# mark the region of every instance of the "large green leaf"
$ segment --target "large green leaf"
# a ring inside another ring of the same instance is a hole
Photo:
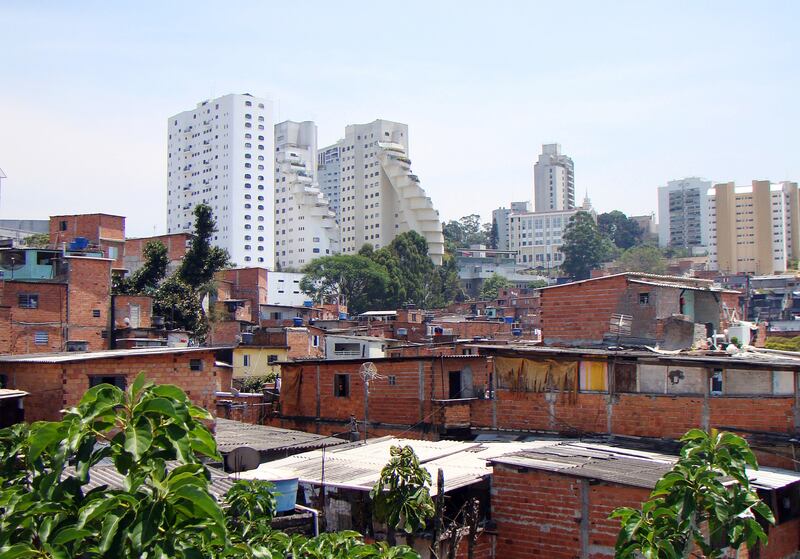
[[[128,425],[125,430],[125,439],[124,446],[125,450],[132,454],[135,460],[140,460],[145,452],[149,449],[153,438],[151,428],[147,425]]]

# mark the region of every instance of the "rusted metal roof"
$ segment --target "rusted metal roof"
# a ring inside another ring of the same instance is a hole
[[[336,446],[347,442],[334,437],[328,437],[306,432],[269,426],[251,424],[217,417],[216,424],[215,436],[219,451],[225,453],[244,446],[260,451],[267,451],[294,448],[300,449],[299,451],[318,448],[325,446]]]
[[[0,388],[0,400],[5,399],[19,398],[27,396],[30,393],[20,390]]]
[[[214,346],[212,347],[157,347],[99,351],[91,352],[64,352],[29,354],[0,356],[0,363],[11,363],[15,362],[30,363],[51,363],[74,362],[88,360],[132,357],[177,354],[197,352],[206,352],[227,349],[233,349],[233,346]]]

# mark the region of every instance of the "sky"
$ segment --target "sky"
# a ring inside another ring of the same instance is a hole
[[[477,212],[488,222],[494,208],[533,198],[533,166],[543,143],[558,142],[574,162],[578,201],[588,192],[595,209],[638,215],[657,211],[657,186],[686,175],[746,185],[753,179],[800,180],[800,36],[797,32],[799,2],[674,1],[670,2],[405,1],[181,2],[40,2],[0,0],[0,167],[7,175],[0,192],[0,219],[42,219],[54,214],[103,212],[127,216],[128,235],[141,236],[166,232],[166,149],[168,117],[215,96],[247,92],[272,100],[275,120],[315,120],[321,147],[342,138],[346,125],[384,119],[408,123],[411,165],[444,221]]]

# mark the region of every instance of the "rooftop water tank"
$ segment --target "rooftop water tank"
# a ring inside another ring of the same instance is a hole
[[[297,327],[303,326],[303,318],[298,316],[297,316],[293,318],[293,324],[296,328]]]

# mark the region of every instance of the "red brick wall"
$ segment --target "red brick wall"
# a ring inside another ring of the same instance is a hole
[[[238,321],[215,321],[209,323],[208,344],[213,345],[225,345],[237,343],[237,337],[241,332],[241,323]]]
[[[111,246],[118,248],[118,255],[113,267],[118,268],[123,266],[123,260],[125,237],[125,218],[121,216],[116,216],[105,214],[79,214],[81,215],[50,216],[50,243],[59,245],[64,242],[68,243],[73,241],[76,237],[85,237],[93,244],[102,247],[105,256],[109,256],[107,248]],[[66,230],[62,231],[60,225],[63,220],[67,222]]]
[[[232,298],[247,299],[250,301],[252,316],[248,319],[257,324],[259,320],[259,305],[267,303],[267,270],[263,268],[238,268],[240,269],[225,270],[219,274],[226,280],[232,282],[232,287],[231,292]]]
[[[78,257],[67,257],[69,268],[68,301],[68,340],[81,340],[88,341],[90,352],[108,348],[108,340],[102,338],[102,331],[109,327],[110,292],[111,284],[110,262],[102,259]],[[93,316],[94,310],[100,310],[100,317]]]
[[[154,241],[158,241],[165,245],[167,249],[168,257],[169,261],[178,261],[182,259],[187,250],[187,243],[191,240],[191,235],[183,233],[163,235],[142,238],[128,239],[125,240],[125,257],[141,260],[143,259],[143,251],[148,242]]]
[[[115,317],[115,328],[125,328],[125,318],[130,319],[130,305],[138,305],[140,309],[139,313],[140,317],[139,328],[150,328],[152,325],[153,303],[153,298],[148,296],[128,295],[117,295],[114,297]]]
[[[492,483],[492,515],[497,524],[497,542],[496,557],[520,559],[529,557],[534,558],[572,559],[581,556],[581,480],[571,477],[530,470],[521,471],[501,465],[495,465]],[[649,497],[650,490],[603,483],[589,484],[588,505],[589,515],[588,550],[590,558],[613,557],[613,544],[618,528],[618,521],[611,521],[606,518],[613,508],[621,506],[638,506]]]
[[[324,357],[325,345],[325,339],[324,334],[321,330],[291,329],[287,329],[286,334],[286,342],[288,346],[288,358],[293,359],[307,357]],[[313,337],[317,335],[317,347],[313,346]]]
[[[76,362],[54,363],[27,363],[13,362],[3,363],[0,368],[9,377],[9,387],[24,390],[30,393],[25,402],[26,421],[47,420],[58,420],[62,416],[59,410],[76,405],[89,387],[89,375],[125,375],[127,384],[131,383],[140,372],[144,372],[147,378],[158,384],[175,384],[185,391],[195,404],[213,412],[216,407],[215,395],[217,384],[213,351],[168,354],[147,356],[132,356],[123,358],[91,359]],[[190,371],[189,364],[191,359],[201,359],[204,363],[201,371]]]
[[[481,357],[463,358],[445,358],[434,358],[383,360],[374,361],[381,377],[371,382],[369,400],[369,422],[395,424],[409,426],[420,422],[431,424],[435,415],[433,399],[445,399],[448,395],[448,372],[471,367],[473,375],[473,385],[482,386],[486,384],[488,376],[487,360]],[[333,420],[340,424],[337,429],[353,415],[362,421],[364,414],[364,384],[359,372],[360,362],[327,361],[316,363],[295,363],[282,365],[282,377],[281,410],[284,417],[315,417],[317,404],[317,367],[319,367],[319,416],[324,420]],[[349,374],[350,397],[338,397],[334,395],[334,379],[336,374]],[[420,389],[419,372],[421,363],[424,376],[423,397],[420,401]],[[301,379],[296,392],[290,388],[295,385],[297,376]],[[389,385],[390,377],[394,377],[395,384]]]
[[[768,544],[762,547],[758,556],[761,559],[782,559],[790,557],[795,557],[800,547],[800,519],[796,518],[792,520],[776,526],[771,526],[768,531]]]
[[[64,350],[63,327],[66,321],[66,313],[67,285],[59,283],[29,282],[7,280],[0,283],[1,304],[8,307],[6,328],[8,332],[8,352],[16,354],[60,351]],[[38,308],[34,309],[19,308],[18,297],[21,293],[38,295]],[[48,336],[48,343],[44,345],[34,344],[35,332],[46,332]]]
[[[628,284],[625,276],[616,276],[604,279],[575,283],[541,290],[541,318],[544,341],[596,342],[601,341],[608,330],[608,320],[615,311],[619,299]]]

